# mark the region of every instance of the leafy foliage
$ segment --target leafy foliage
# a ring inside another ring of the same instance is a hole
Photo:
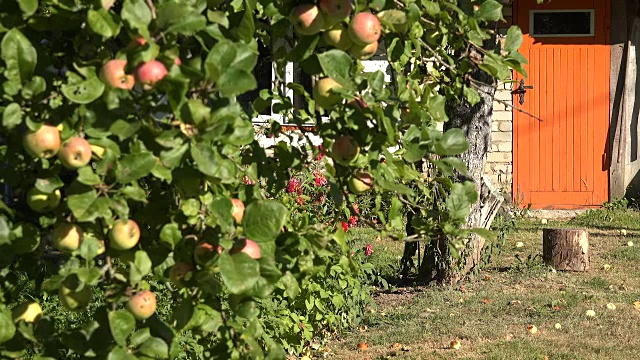
[[[370,192],[381,230],[400,239],[403,207],[440,192],[447,206],[436,212],[423,208],[423,231],[442,231],[455,238],[469,233],[459,227],[477,196],[471,183],[454,183],[451,174],[465,169],[452,157],[467,150],[463,134],[458,129],[441,134],[435,124],[447,120],[444,103],[464,96],[473,103],[478,94],[466,76],[476,66],[496,77],[506,77],[511,69],[521,70],[522,56],[516,53],[521,34],[511,29],[503,51],[487,52],[479,46],[490,37],[487,25],[502,18],[498,1],[356,1],[353,12],[373,11],[382,24],[381,48],[385,48],[392,78],[380,71],[366,73],[354,54],[325,45],[321,32],[303,36],[293,31],[293,1],[144,0],[0,0],[0,108],[3,114],[0,130],[0,180],[5,187],[0,209],[0,353],[2,357],[142,359],[181,357],[185,346],[194,350],[194,358],[284,358],[284,348],[294,352],[327,329],[353,324],[358,314],[346,308],[366,303],[367,291],[362,282],[372,271],[352,258],[337,215],[326,224],[298,221],[277,198],[286,188],[291,172],[299,171],[320,151],[308,142],[299,147],[281,139],[268,150],[257,141],[251,119],[268,106],[281,118],[299,125],[313,123],[313,134],[330,150],[336,137],[350,135],[360,149],[347,164],[329,163],[325,172],[334,205],[353,208],[354,195],[346,191],[353,174],[364,173],[373,181],[362,188]],[[340,85],[328,90],[327,97],[340,100],[324,109],[301,84],[283,83],[285,66],[295,61],[308,76],[330,76]],[[260,56],[259,45],[271,48],[275,72],[272,87],[260,90],[253,70]],[[413,163],[424,158],[438,168],[437,176],[425,179]],[[292,322],[279,319],[295,317],[306,325],[301,342],[291,342]],[[250,111],[240,95],[259,89]],[[17,303],[45,304],[42,315],[34,305],[21,315]],[[246,207],[241,222],[232,199],[240,198]],[[268,133],[281,137],[282,124],[272,120]],[[394,194],[389,212],[381,203]],[[305,100],[295,106],[288,93]],[[334,160],[338,153],[322,150]],[[36,141],[22,140],[34,134]]]

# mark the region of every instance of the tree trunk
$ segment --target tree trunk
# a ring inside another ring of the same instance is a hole
[[[588,271],[590,266],[588,231],[580,229],[543,229],[543,259],[546,264],[553,266],[556,270],[565,271]]]
[[[448,106],[448,114],[450,119],[444,126],[445,131],[452,128],[460,128],[466,133],[469,149],[459,157],[465,162],[469,172],[466,177],[459,176],[459,180],[466,180],[474,182],[479,195],[479,200],[471,206],[471,210],[466,222],[466,228],[488,227],[497,209],[492,205],[493,211],[487,211],[486,205],[489,201],[496,203],[496,195],[493,189],[483,180],[484,168],[491,139],[491,130],[493,103],[496,87],[495,79],[483,71],[477,69],[472,73],[472,77],[479,88],[480,102],[472,107],[464,98],[459,104]],[[466,246],[461,259],[453,259],[449,249],[449,240],[443,236],[432,239],[431,243],[426,246],[422,265],[420,271],[420,278],[426,282],[435,281],[442,284],[454,284],[481,264],[481,256],[485,241],[482,237],[472,234],[467,240]],[[458,266],[460,260],[464,263]]]

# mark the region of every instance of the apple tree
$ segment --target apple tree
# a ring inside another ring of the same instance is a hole
[[[328,156],[325,173],[338,214],[354,212],[354,196],[372,196],[382,233],[402,240],[403,215],[408,207],[420,211],[415,227],[423,238],[444,233],[456,250],[470,232],[487,233],[462,226],[477,196],[474,183],[455,176],[466,172],[464,163],[457,157],[469,148],[461,129],[437,130],[437,123],[448,121],[446,103],[463,99],[472,104],[479,102],[481,90],[468,74],[479,70],[494,78],[504,78],[512,68],[521,71],[520,30],[510,29],[504,48],[482,49],[482,42],[491,38],[490,24],[501,19],[501,5],[494,0],[299,1],[243,0],[0,0],[0,180],[4,188],[0,205],[0,353],[2,357],[139,359],[160,358],[284,358],[293,338],[301,336],[309,341],[340,319],[321,304],[329,298],[333,313],[347,311],[349,303],[342,294],[361,285],[360,278],[349,275],[360,268],[338,223],[316,224],[307,216],[290,217],[288,208],[276,199],[285,189],[292,171],[298,171],[320,153]],[[260,87],[254,70],[262,47],[269,48],[274,74],[267,87]],[[278,140],[268,148],[256,140],[253,121],[266,108],[272,111],[267,133]],[[312,88],[286,80],[285,69],[292,62],[315,80]],[[299,135],[309,140],[295,145],[282,130],[283,122],[312,127]],[[363,61],[381,53],[389,62],[389,71],[364,72]],[[422,159],[436,167],[433,177],[425,178],[415,164]],[[300,321],[288,332],[279,327],[286,318]],[[316,314],[313,330],[304,327],[308,312]],[[383,195],[393,194],[389,207],[382,206]],[[328,292],[329,275],[340,285]],[[312,147],[312,138],[320,139],[322,147]]]

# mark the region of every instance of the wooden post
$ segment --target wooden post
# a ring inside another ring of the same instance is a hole
[[[546,264],[553,266],[556,270],[569,271],[588,271],[590,266],[588,236],[588,231],[580,229],[543,229],[543,259]]]

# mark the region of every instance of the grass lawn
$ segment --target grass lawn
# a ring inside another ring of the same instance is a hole
[[[547,359],[640,359],[640,308],[635,309],[633,303],[640,300],[640,212],[619,209],[588,212],[573,220],[542,225],[539,220],[521,220],[510,234],[501,255],[494,257],[493,263],[476,277],[453,288],[425,287],[393,287],[375,292],[377,308],[372,310],[360,328],[346,333],[329,343],[326,358],[334,359]],[[556,272],[541,263],[542,227],[573,227],[588,228],[590,232],[591,270],[585,273]],[[403,245],[387,239],[377,239],[372,231],[352,228],[348,233],[359,245],[373,244],[372,262],[388,276],[395,275]],[[450,349],[451,340],[461,339],[461,349]],[[539,331],[534,335],[527,330],[528,325],[535,325]],[[357,350],[360,342],[368,344],[368,350]],[[587,310],[595,310],[595,317],[586,317]],[[620,229],[627,229],[627,236],[621,236]],[[614,311],[606,307],[610,302],[615,305]],[[524,242],[524,247],[516,247],[516,242]],[[636,242],[635,246],[627,246],[628,241]]]

